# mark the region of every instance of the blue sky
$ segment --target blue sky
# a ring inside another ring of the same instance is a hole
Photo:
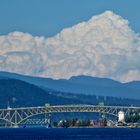
[[[53,36],[64,28],[69,27],[82,21],[87,20],[92,16],[95,15],[99,14],[107,10],[111,10],[116,13],[120,15],[126,19],[128,19],[133,30],[140,33],[140,19],[139,15],[140,11],[140,0],[0,0],[0,33],[1,35],[6,34],[10,32],[17,31],[27,32],[32,34],[35,35],[42,36],[42,35],[47,37],[49,36]]]

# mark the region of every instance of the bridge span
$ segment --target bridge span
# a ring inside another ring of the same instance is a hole
[[[126,106],[109,106],[91,105],[61,105],[51,106],[47,104],[44,106],[32,107],[20,108],[16,108],[0,109],[0,120],[3,120],[8,123],[12,126],[17,126],[21,124],[22,124],[23,121],[25,121],[30,118],[37,115],[46,114],[58,113],[71,112],[95,112],[107,114],[113,115],[117,117],[118,117],[118,112],[121,111],[122,111],[126,114],[124,115],[129,115],[130,112],[139,111],[140,111],[140,107]]]

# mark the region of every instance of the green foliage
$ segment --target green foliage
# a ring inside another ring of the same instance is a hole
[[[72,118],[74,119],[60,120],[60,122],[55,122],[52,124],[56,127],[61,127],[65,128],[72,127],[89,127],[90,125],[90,120],[89,119],[87,120],[80,120],[76,118]]]
[[[0,79],[0,108],[6,108],[7,106],[7,102],[11,103],[10,104],[10,107],[15,107],[38,106],[44,105],[47,103],[55,105],[60,104],[58,105],[65,104],[81,104],[82,102],[76,99],[68,98],[60,96],[57,96],[57,94],[53,94],[56,92],[54,91],[52,95],[50,92],[51,91],[45,91],[41,88],[37,86],[24,82],[20,80],[12,79]]]
[[[131,123],[129,122],[135,123],[139,122],[140,124],[140,111],[132,111],[134,112],[130,112],[128,116],[126,116],[126,120],[125,118],[126,122],[127,122]]]

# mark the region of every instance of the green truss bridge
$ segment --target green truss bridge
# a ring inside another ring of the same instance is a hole
[[[46,114],[58,113],[71,112],[95,112],[107,114],[113,115],[117,117],[118,117],[118,115],[119,111],[123,111],[125,115],[127,115],[131,112],[138,111],[140,111],[140,107],[128,106],[111,106],[93,105],[61,105],[51,106],[48,104],[47,104],[43,106],[34,107],[16,108],[14,108],[0,109],[0,120],[2,120],[6,123],[10,124],[11,126],[15,126],[15,127],[21,124],[28,119],[37,115]]]

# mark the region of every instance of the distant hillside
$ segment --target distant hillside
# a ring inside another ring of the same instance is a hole
[[[0,79],[0,108],[5,108],[7,107],[7,103],[9,102],[11,107],[17,107],[34,106],[38,106],[45,105],[45,103],[49,103],[53,105],[58,104],[80,104],[84,102],[80,101],[77,99],[68,98],[62,97],[52,94],[48,91],[48,92],[34,85],[24,82],[20,80],[12,79]]]
[[[128,83],[122,83],[109,79],[103,78],[99,78],[87,76],[77,76],[73,77],[68,80],[62,79],[58,80],[54,80],[50,78],[43,78],[26,76],[17,74],[4,72],[0,72],[0,77],[3,78],[13,78],[25,81],[26,82],[36,85],[47,91],[49,89],[56,90],[56,91],[72,93],[78,94],[89,95],[106,96],[117,97],[133,99],[140,99],[140,82],[138,81],[136,81]]]
[[[115,86],[119,86],[122,84],[120,82],[105,78],[100,78],[88,76],[74,76],[70,78],[69,81],[76,84],[88,85],[95,86],[95,85],[97,86],[101,85],[99,86],[111,86],[109,85]]]
[[[10,107],[17,107],[36,106],[41,106],[45,104],[46,103],[50,103],[51,105],[74,104],[92,104],[97,105],[101,102],[104,102],[106,106],[107,105],[131,105],[140,106],[140,100],[128,99],[119,98],[106,96],[106,97],[94,95],[77,94],[61,92],[49,89],[45,90],[44,90],[41,88],[23,81],[15,79],[10,79],[6,78],[4,79],[0,79],[0,108],[6,108],[9,101]]]

